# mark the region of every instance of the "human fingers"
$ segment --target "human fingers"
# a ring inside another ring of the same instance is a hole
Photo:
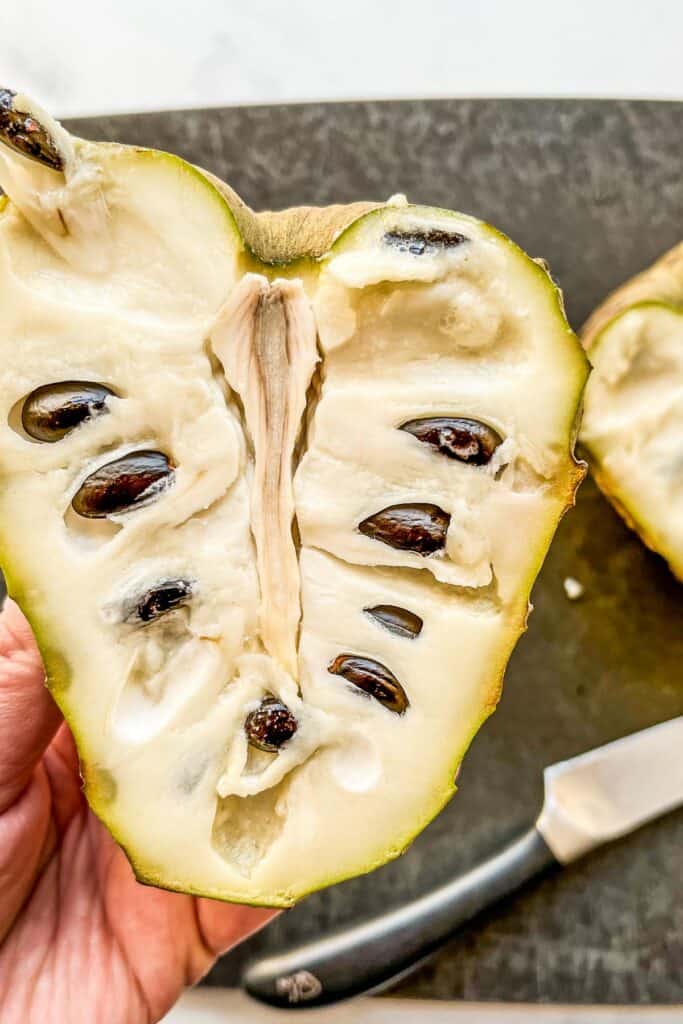
[[[29,624],[16,604],[8,598],[0,614],[0,813],[9,808],[28,784],[35,768],[61,721],[61,715],[45,685],[45,675],[40,655]]]
[[[211,899],[199,898],[197,902],[197,917],[198,925],[204,944],[216,958],[258,931],[278,915],[279,911],[272,909],[222,903]]]

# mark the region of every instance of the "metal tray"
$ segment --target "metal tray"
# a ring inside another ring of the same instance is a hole
[[[460,209],[496,223],[533,255],[547,258],[565,291],[569,317],[576,327],[610,289],[683,237],[682,104],[599,101],[451,100],[258,107],[98,118],[69,124],[84,135],[170,149],[221,175],[256,209],[384,197],[403,191],[413,200]],[[536,610],[510,664],[501,706],[475,740],[460,777],[461,792],[401,859],[376,872],[311,897],[218,965],[208,979],[211,984],[235,984],[244,958],[389,908],[419,894],[493,849],[540,805],[542,765],[683,712],[683,588],[623,524],[590,481],[585,482],[575,511],[566,516],[533,594]],[[397,989],[396,995],[464,999],[626,1003],[683,1002],[683,814],[679,812],[527,891],[472,926]],[[570,574],[585,584],[585,596],[572,603],[566,598],[562,579]]]

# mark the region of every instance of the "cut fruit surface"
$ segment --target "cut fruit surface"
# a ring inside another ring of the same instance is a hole
[[[41,147],[29,154],[5,133],[0,182],[9,197],[0,211],[0,550],[9,588],[35,627],[52,690],[76,735],[89,802],[125,849],[140,880],[240,902],[286,906],[316,888],[371,869],[401,852],[453,794],[455,773],[471,738],[497,702],[505,665],[526,621],[530,590],[558,522],[583,475],[572,450],[588,363],[563,314],[561,297],[545,270],[496,230],[474,218],[391,199],[388,203],[255,215],[225,186],[173,156],[73,139],[25,97],[9,94],[13,127],[30,118],[41,125]]]
[[[623,285],[598,308],[583,329],[582,338],[594,368],[585,395],[585,408],[581,438],[591,456],[591,466],[598,483],[620,513],[650,547],[666,559],[675,575],[683,581],[683,242],[640,275]]]

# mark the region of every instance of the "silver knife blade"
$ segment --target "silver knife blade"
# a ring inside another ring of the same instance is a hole
[[[535,826],[559,862],[569,863],[595,847],[629,833],[645,823],[683,804],[683,716],[676,718],[625,737],[576,757],[547,767],[544,771],[545,804]]]

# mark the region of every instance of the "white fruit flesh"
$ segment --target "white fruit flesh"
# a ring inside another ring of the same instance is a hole
[[[598,481],[613,502],[651,547],[667,558],[674,573],[683,580],[683,244],[618,292],[591,319],[584,336],[594,370],[587,388],[581,437],[592,457]]]
[[[53,236],[53,220],[36,215],[29,163],[14,155],[1,158],[0,179],[12,198],[0,215],[0,542],[9,585],[37,630],[53,690],[77,736],[89,800],[127,851],[140,878],[166,886],[246,902],[286,905],[319,886],[368,870],[400,852],[453,793],[456,768],[475,730],[495,706],[504,667],[526,619],[529,591],[560,517],[581,475],[572,457],[573,432],[586,372],[585,359],[563,316],[558,295],[544,271],[496,231],[473,219],[427,208],[389,205],[356,221],[321,259],[272,268],[245,251],[228,205],[206,178],[174,157],[78,142],[65,177],[38,168],[40,207],[56,204],[66,225],[87,223],[93,195],[81,186],[85,167],[97,183],[98,220],[88,236]],[[95,468],[140,448],[165,452],[176,471],[173,483],[153,502],[104,519],[82,519],[70,505],[75,492]],[[28,394],[48,382],[96,381],[116,392],[105,415],[88,420],[53,445],[34,441],[21,430],[19,412]],[[392,504],[433,502],[451,516],[444,549],[427,556],[389,546],[358,531],[360,522]],[[488,465],[469,465],[445,456],[400,428],[407,420],[438,416],[465,417],[491,425],[503,440]],[[327,669],[341,653],[370,658],[391,670],[407,694],[409,708],[398,715]],[[282,699],[297,719],[298,731],[276,754],[255,751],[246,740],[244,720],[270,694]],[[147,624],[129,621],[138,596],[171,578],[188,580],[193,592],[186,606]],[[416,638],[398,637],[366,613],[374,605],[400,606],[423,619]],[[392,238],[462,234],[463,243],[412,251]]]

